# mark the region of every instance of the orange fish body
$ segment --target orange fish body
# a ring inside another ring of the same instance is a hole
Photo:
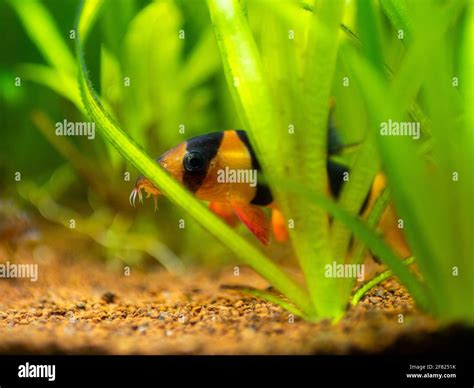
[[[235,226],[239,220],[265,245],[269,244],[271,228],[276,240],[282,242],[288,239],[287,222],[274,200],[269,187],[258,182],[257,177],[261,168],[245,132],[241,130],[228,130],[221,132],[215,132],[191,138],[165,153],[157,159],[158,163],[198,198],[209,202],[209,208],[230,225]],[[344,176],[348,170],[346,166],[328,159],[327,163],[328,179],[328,187],[331,195],[335,198],[339,196],[344,180]],[[142,199],[141,189],[156,199],[160,191],[145,177],[139,177],[130,198],[133,204],[137,196]],[[385,181],[377,177],[361,211],[366,212],[385,185]],[[328,140],[328,153],[333,154],[339,151],[334,131],[330,128]],[[384,224],[393,224],[394,214],[390,214],[382,220]],[[271,212],[271,223],[261,207],[269,208]]]
[[[227,130],[222,132],[216,132],[192,138],[187,141],[168,151],[158,158],[157,162],[188,189],[198,198],[210,202],[210,209],[220,216],[230,225],[235,225],[238,218],[263,244],[268,245],[269,241],[270,223],[261,207],[267,207],[272,209],[272,222],[275,238],[279,241],[287,240],[287,233],[282,216],[275,204],[268,186],[257,183],[257,176],[261,169],[244,130]],[[142,188],[149,194],[155,197],[160,193],[145,177],[139,177],[131,197],[131,202],[139,195]]]

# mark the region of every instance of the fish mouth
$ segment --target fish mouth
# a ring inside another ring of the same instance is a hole
[[[145,193],[147,198],[153,196],[156,211],[157,207],[157,199],[160,193],[158,189],[154,186],[148,180],[144,178],[139,178],[136,184],[129,197],[129,201],[131,206],[135,207],[137,198],[138,196],[139,203],[143,203],[143,196],[142,189]]]

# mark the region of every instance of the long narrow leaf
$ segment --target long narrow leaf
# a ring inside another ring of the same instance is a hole
[[[69,74],[75,74],[76,68],[74,59],[69,49],[66,44],[65,39],[60,33],[52,17],[46,8],[41,2],[34,0],[23,0],[21,1],[11,0],[10,3],[18,14],[29,36],[36,45],[48,62],[59,71]]]
[[[321,195],[326,192],[327,173],[326,169],[327,127],[329,112],[329,104],[338,49],[340,26],[344,8],[344,1],[317,1],[313,13],[308,38],[304,76],[303,105],[299,115],[295,132],[297,137],[298,151],[297,170],[299,179]],[[295,228],[292,235],[295,246],[313,302],[321,316],[336,317],[341,316],[346,302],[339,293],[329,291],[339,288],[343,280],[325,277],[325,266],[333,261],[330,247],[328,218],[326,212],[312,203],[304,207],[299,203],[292,202],[288,216],[295,220]]]

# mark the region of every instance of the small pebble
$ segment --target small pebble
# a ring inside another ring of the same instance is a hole
[[[378,297],[369,297],[370,302],[373,304],[377,304],[381,302],[382,298]]]
[[[114,303],[116,299],[116,295],[113,293],[109,291],[105,293],[104,293],[101,298],[104,301],[109,304]]]
[[[379,290],[378,288],[375,292],[375,295],[379,297],[383,297],[384,295],[384,290],[379,288]]]

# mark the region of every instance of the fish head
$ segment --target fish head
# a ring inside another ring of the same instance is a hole
[[[172,176],[176,179],[181,182],[183,174],[183,159],[186,153],[186,143],[181,143],[181,144],[169,150],[156,159],[156,162]],[[146,198],[153,197],[155,204],[155,210],[157,207],[157,201],[158,197],[161,193],[159,189],[145,176],[139,176],[136,182],[135,186],[130,195],[129,200],[131,205],[135,207],[137,197],[140,203],[143,203],[143,195],[142,190],[145,194]]]

